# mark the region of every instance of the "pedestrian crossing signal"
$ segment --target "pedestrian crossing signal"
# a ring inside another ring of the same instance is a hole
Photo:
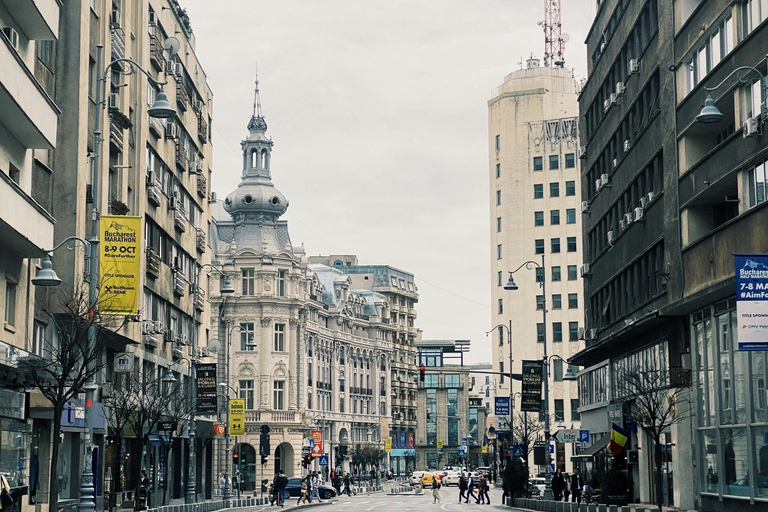
[[[420,373],[420,381],[423,382],[425,381],[425,373],[426,367],[422,364],[419,369]]]

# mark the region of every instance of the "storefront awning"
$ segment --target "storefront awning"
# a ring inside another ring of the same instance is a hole
[[[597,453],[607,447],[610,441],[610,435],[605,435],[599,440],[590,446],[583,452],[579,454],[572,457],[572,459],[590,459],[594,457]]]

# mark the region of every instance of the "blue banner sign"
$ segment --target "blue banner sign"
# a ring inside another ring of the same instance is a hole
[[[495,397],[495,416],[508,416],[510,413],[509,401],[509,397]]]
[[[737,326],[736,333],[739,351],[768,351],[768,255],[735,255],[736,300],[737,304]]]

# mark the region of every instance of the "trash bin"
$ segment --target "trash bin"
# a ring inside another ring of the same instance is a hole
[[[268,486],[269,480],[267,479],[262,479],[261,482],[261,492],[264,493],[268,492]]]

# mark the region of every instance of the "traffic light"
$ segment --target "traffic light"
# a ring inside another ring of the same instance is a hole
[[[302,462],[303,467],[307,468],[308,467],[310,466],[313,459],[312,455],[305,455]]]
[[[422,364],[419,369],[420,373],[420,381],[423,382],[425,381],[425,373],[426,367]]]
[[[266,464],[268,459],[268,455],[261,454],[261,464],[264,465]]]
[[[233,464],[236,465],[239,463],[239,454],[238,452],[234,452],[233,455]]]

